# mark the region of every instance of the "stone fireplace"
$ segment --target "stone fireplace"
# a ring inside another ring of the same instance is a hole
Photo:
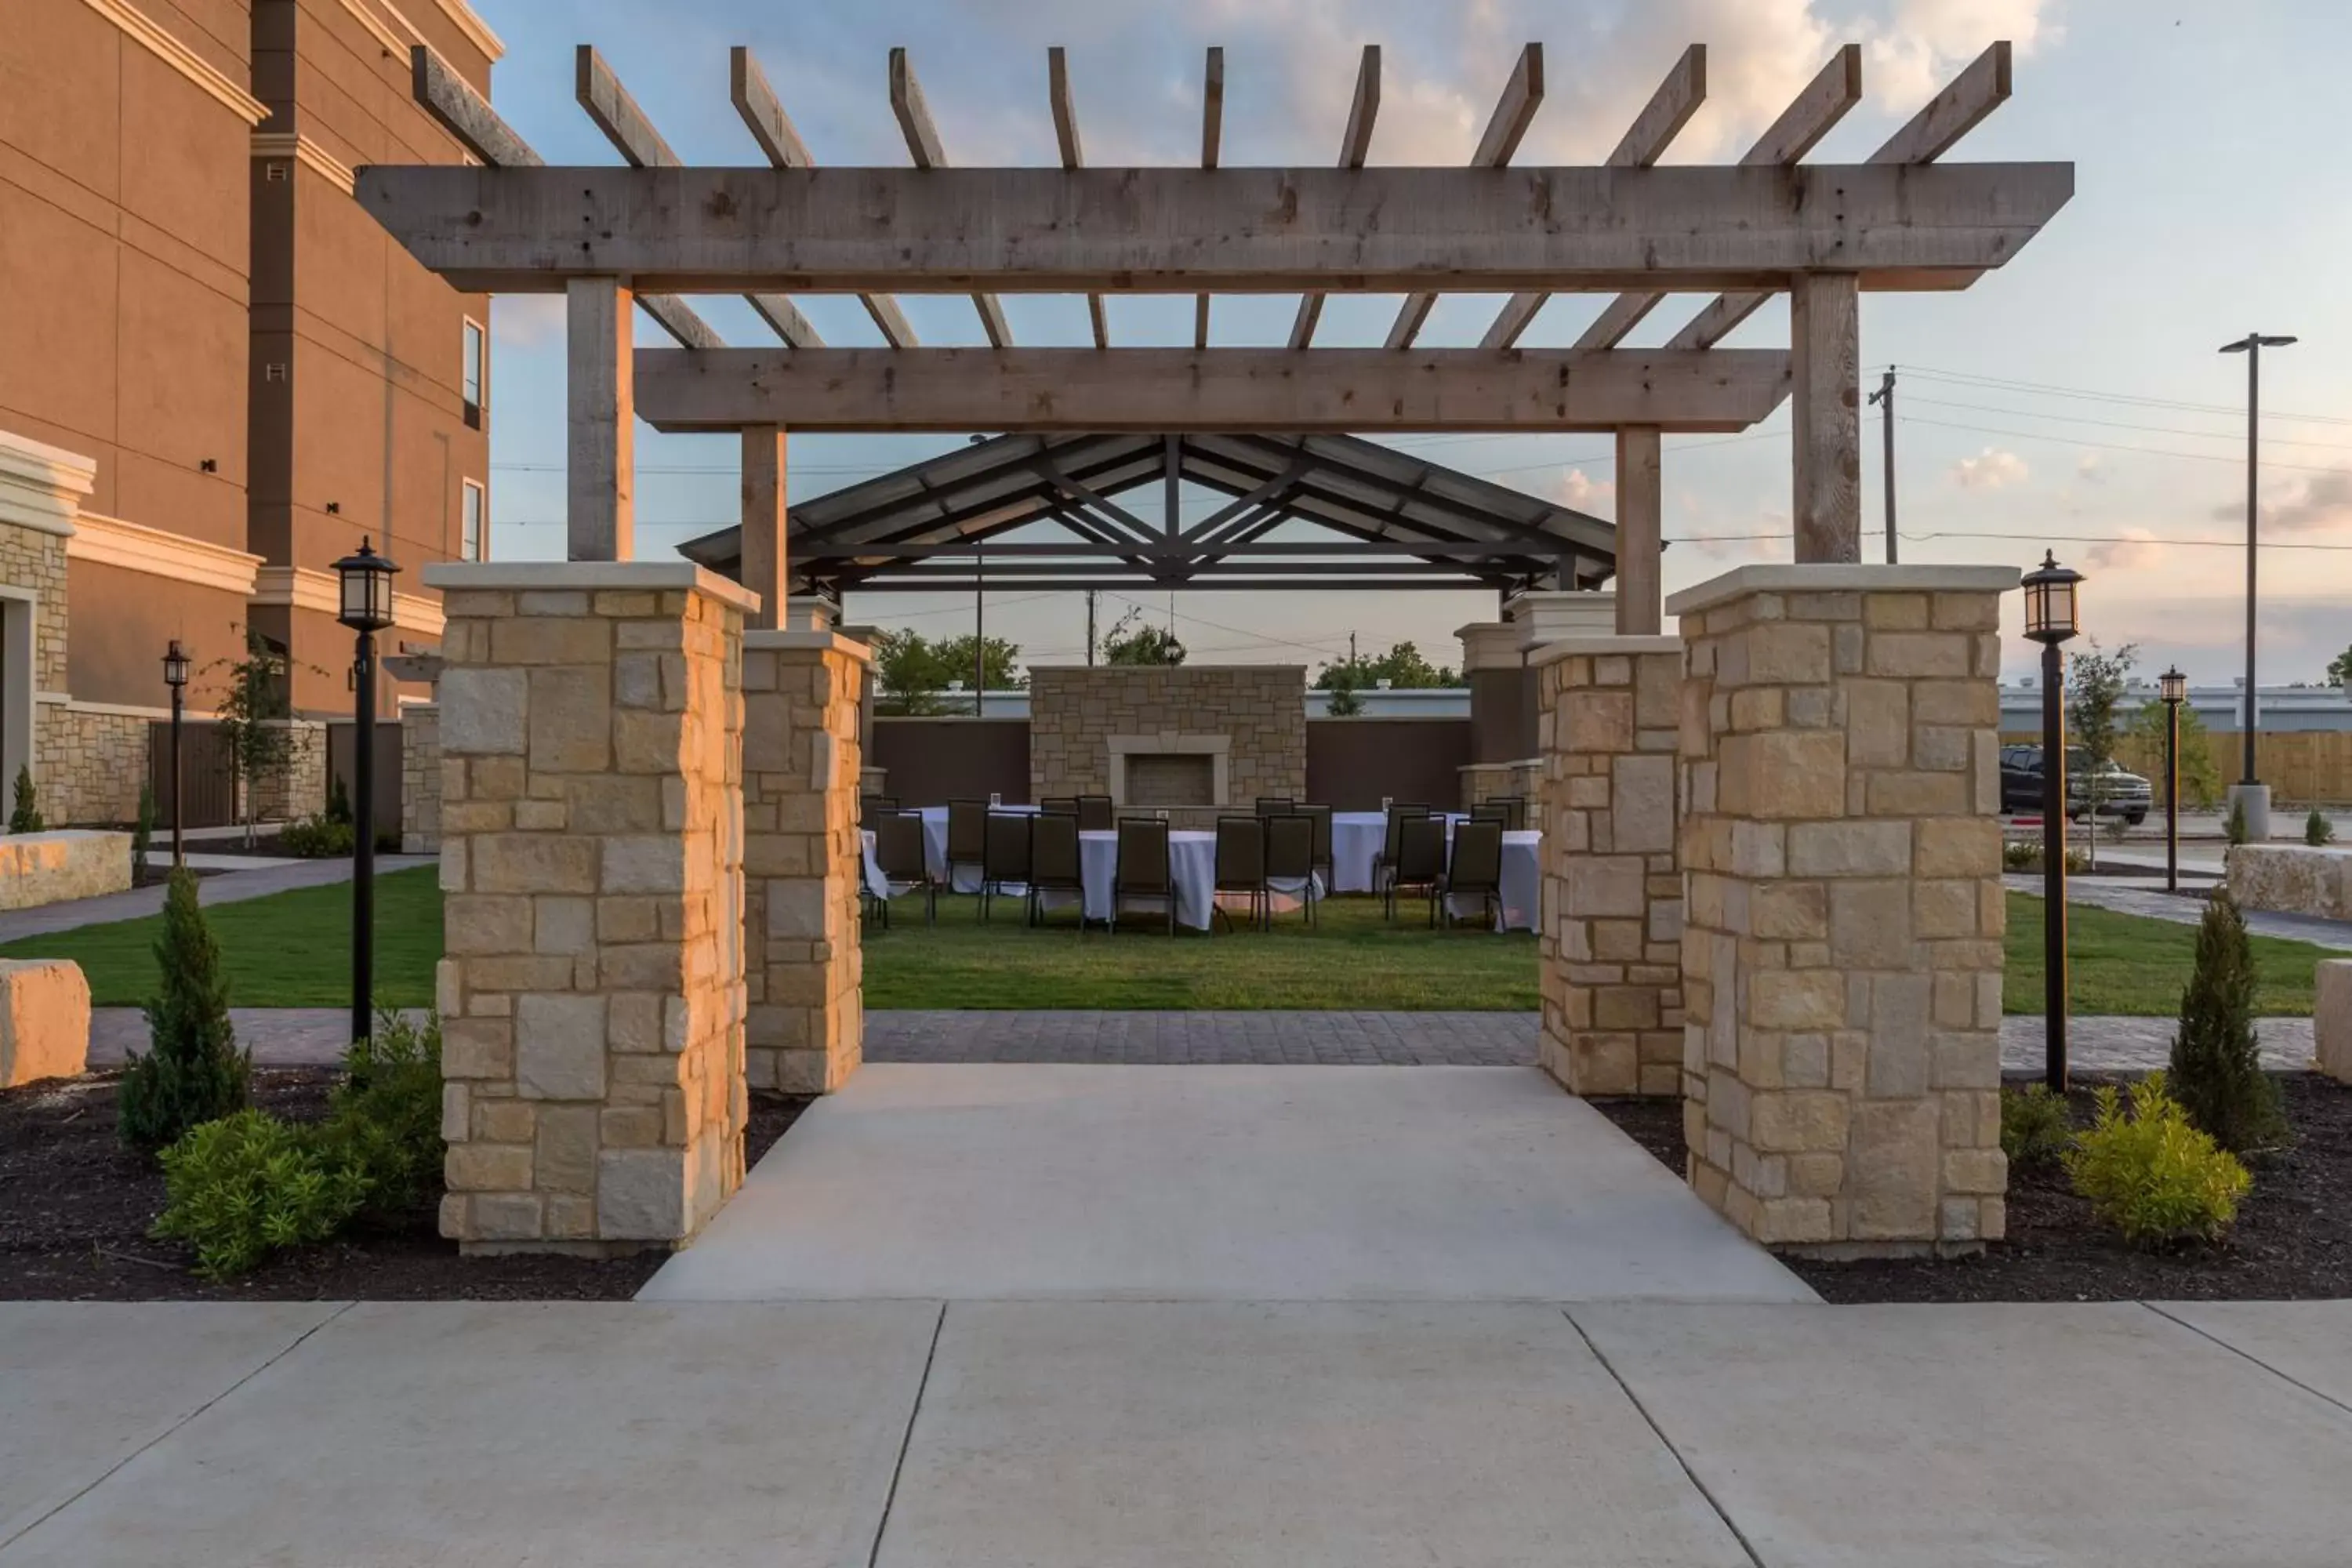
[[[1092,794],[1108,795],[1124,810],[1166,809],[1178,826],[1207,827],[1221,811],[1250,812],[1258,795],[1304,796],[1306,777],[1305,668],[1287,665],[1192,667],[1044,667],[1030,669],[1031,799]]]

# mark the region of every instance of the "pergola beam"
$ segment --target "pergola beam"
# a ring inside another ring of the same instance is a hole
[[[1867,164],[1880,166],[1918,166],[1931,163],[2011,95],[2011,44],[1998,40],[1868,158]],[[1670,341],[1669,347],[1711,349],[1769,299],[1769,291],[1745,291],[1717,298]],[[1782,161],[1794,163],[1861,95],[1859,46],[1848,46],[1823,76],[1843,65],[1849,94],[1844,105],[1832,111],[1820,78],[1782,120],[1786,121],[1811,100],[1828,119],[1811,139],[1799,142],[1795,135],[1784,136],[1784,143],[1796,149]],[[1758,145],[1759,153],[1781,128],[1777,124]]]
[[[889,54],[888,81],[892,107],[918,171],[944,171],[950,166],[944,147],[905,47],[894,46]],[[1012,338],[999,301],[992,293],[975,292],[971,296],[991,345],[1001,349],[1011,345]]]
[[[1544,94],[1542,45],[1532,41],[1525,46],[1471,160],[1471,167],[1491,169],[1507,165],[1521,142]],[[1384,345],[1390,350],[1411,348],[1437,297],[1433,290],[1411,293],[1402,304]]]
[[[488,167],[545,167],[542,158],[500,118],[487,101],[429,47],[420,43],[411,48],[412,94],[420,107]],[[671,296],[639,294],[635,301],[683,348],[719,347],[724,340],[685,301]]]
[[[1343,134],[1338,165],[1341,169],[1363,168],[1379,108],[1381,57],[1380,45],[1366,45],[1363,49],[1349,118]],[[1289,348],[1295,351],[1310,347],[1322,306],[1323,293],[1311,289],[1303,293],[1288,342]]]
[[[357,198],[426,267],[466,291],[551,291],[573,276],[629,276],[645,290],[928,291],[1285,292],[1305,288],[1602,290],[1785,288],[1791,273],[1849,271],[1864,289],[1959,288],[2009,260],[2073,195],[2074,172],[2067,163],[1908,166],[1433,169],[845,170],[372,167],[358,173]]]
[[[730,100],[751,135],[773,166],[781,168],[813,168],[813,158],[770,84],[762,68],[748,47],[737,45],[730,49]],[[913,347],[919,341],[898,304],[888,294],[861,294],[861,301],[889,345],[899,348]]]
[[[637,412],[663,431],[722,431],[767,423],[803,431],[910,430],[1284,431],[1606,430],[1634,423],[1683,433],[1745,429],[1769,415],[1788,392],[1790,356],[1774,350],[1706,354],[1627,351],[1586,355],[1565,351],[1178,349],[879,350],[639,352]]]
[[[1048,49],[1049,98],[1063,168],[1074,170],[1085,165],[1065,48],[1055,45]],[[1087,295],[1090,324],[1096,349],[1102,350],[1110,346],[1103,296],[1097,292]]]
[[[580,105],[632,168],[680,167],[681,161],[593,45],[578,45],[575,54],[575,95]],[[746,300],[789,347],[812,348],[824,346],[822,338],[788,298],[781,294],[746,294]],[[689,343],[689,347],[719,347],[715,333],[709,344]]]
[[[1221,145],[1224,67],[1223,47],[1213,46],[1207,47],[1204,69],[1202,138],[1201,165],[1204,170],[1217,167]],[[1204,350],[1208,347],[1212,296],[1205,292],[1196,295],[1194,347]]]

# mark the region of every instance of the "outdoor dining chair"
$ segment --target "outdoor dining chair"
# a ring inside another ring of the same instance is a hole
[[[1497,819],[1474,816],[1471,819],[1454,826],[1450,864],[1444,876],[1443,891],[1447,924],[1454,918],[1454,901],[1475,897],[1480,900],[1481,917],[1491,929],[1502,900],[1500,883],[1504,823]]]
[[[1260,818],[1289,814],[1295,810],[1297,805],[1295,799],[1288,797],[1257,796],[1255,805],[1255,815]]]
[[[1216,820],[1213,851],[1213,918],[1223,917],[1230,931],[1234,923],[1222,903],[1222,896],[1232,892],[1248,897],[1251,924],[1260,924],[1266,905],[1265,820],[1256,816],[1220,816]]]
[[[896,814],[900,808],[897,797],[877,794],[865,794],[860,795],[860,820],[863,825],[871,826],[882,818]]]
[[[1034,818],[1030,840],[1029,914],[1032,924],[1042,924],[1045,912],[1044,895],[1048,892],[1076,893],[1080,911],[1079,929],[1083,932],[1087,923],[1078,820],[1074,811],[1066,813],[1047,809]]]
[[[1118,819],[1111,918],[1114,931],[1118,912],[1130,899],[1157,900],[1165,908],[1168,933],[1173,937],[1176,921],[1176,900],[1171,868],[1168,824],[1164,819],[1129,816]]]
[[[1500,818],[1507,832],[1520,831],[1526,828],[1528,805],[1528,796],[1512,795],[1490,797],[1485,804],[1489,806],[1500,808]]]
[[[1031,873],[1032,830],[1035,818],[1031,814],[991,813],[985,817],[982,898],[982,916],[984,921],[992,919],[992,899],[999,894],[1026,898]]]
[[[1312,867],[1322,875],[1326,893],[1336,888],[1336,870],[1332,845],[1332,808],[1329,805],[1304,804],[1297,807],[1297,814],[1308,816],[1313,826]]]
[[[1278,889],[1286,892],[1293,882],[1299,887],[1307,924],[1318,924],[1317,868],[1314,858],[1316,822],[1303,812],[1265,816],[1265,923],[1271,930],[1273,914],[1273,893]]]
[[[1074,797],[1044,797],[1038,803],[1040,814],[1062,815],[1076,818],[1078,814],[1077,798]]]
[[[1392,880],[1399,863],[1402,830],[1404,823],[1418,817],[1424,818],[1431,815],[1427,805],[1392,804],[1387,811],[1382,847],[1375,857],[1372,871],[1374,891],[1384,891],[1389,881]]]
[[[1446,837],[1444,818],[1425,815],[1402,817],[1397,829],[1398,855],[1385,889],[1388,919],[1394,923],[1398,896],[1406,889],[1417,890],[1429,898],[1429,923],[1435,925],[1438,898],[1444,874]]]
[[[954,886],[955,873],[960,867],[969,867],[984,874],[988,805],[983,800],[959,799],[949,802],[944,868],[951,891]]]
[[[920,890],[925,894],[927,924],[936,924],[938,886],[929,873],[922,823],[919,816],[893,814],[878,817],[874,824],[877,863],[893,896],[902,887]],[[882,923],[887,930],[890,923],[889,899],[879,900]]]
[[[1106,795],[1079,795],[1076,801],[1081,833],[1113,830],[1115,808],[1112,797]]]

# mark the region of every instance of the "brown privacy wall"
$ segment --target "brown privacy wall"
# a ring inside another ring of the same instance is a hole
[[[1029,721],[1024,719],[976,719],[965,717],[876,717],[873,725],[873,752],[869,764],[887,770],[884,791],[908,807],[942,804],[953,798],[987,798],[992,792],[1010,804],[1030,802]]]
[[[2257,773],[2281,805],[2352,805],[2352,731],[2295,731],[2257,733]],[[2127,733],[2118,741],[2116,761],[2121,766],[2150,780],[2159,809],[2164,799],[2162,743]],[[2241,731],[2209,729],[2206,733],[2207,748],[2221,788],[2237,779],[2241,772]],[[2040,731],[2004,731],[2001,744],[2041,744]],[[2183,809],[2199,808],[2193,791],[2184,787]],[[2218,789],[2210,808],[2221,805]]]
[[[1340,810],[1378,810],[1382,797],[1453,808],[1457,804],[1462,789],[1459,769],[1472,761],[1472,725],[1468,719],[1358,718],[1311,719],[1307,723],[1307,798]]]
[[[404,766],[403,762],[403,724],[379,718],[374,736],[373,812],[379,835],[399,836],[402,830]],[[336,779],[342,780],[347,798],[356,812],[355,730],[352,721],[327,725],[329,799]],[[297,811],[310,809],[305,803],[296,802]]]
[[[1535,683],[1531,672],[1523,667],[1475,670],[1466,677],[1471,691],[1471,755],[1465,760],[1480,763],[1513,762],[1536,755]]]

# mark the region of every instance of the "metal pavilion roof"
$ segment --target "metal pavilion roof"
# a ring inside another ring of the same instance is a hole
[[[846,590],[901,592],[1005,590],[1490,588],[1502,591],[1598,586],[1615,573],[1616,530],[1611,522],[1357,437],[1328,435],[1076,434],[999,435],[792,507],[788,515],[791,593],[836,599]],[[729,528],[681,544],[684,556],[729,574],[740,574],[740,529]],[[1180,483],[1194,484],[1231,498],[1208,517],[1185,524],[1176,507]],[[1139,512],[1115,499],[1158,484],[1161,500]],[[1001,537],[1046,523],[1060,525],[1061,538]]]

